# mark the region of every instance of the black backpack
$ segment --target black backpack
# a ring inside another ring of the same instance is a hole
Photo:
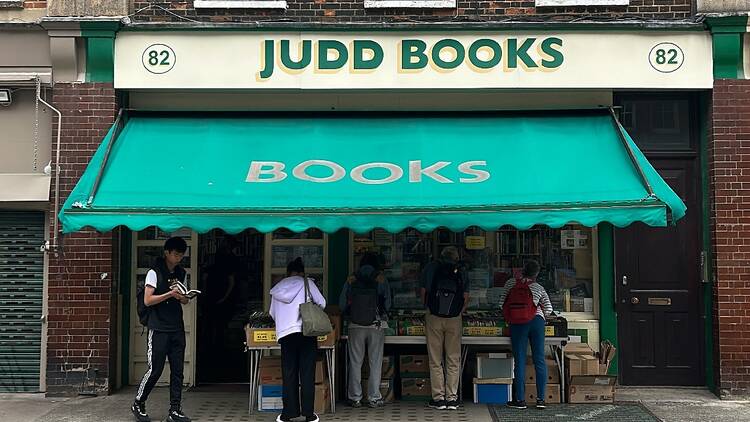
[[[443,262],[438,262],[432,281],[430,292],[428,299],[428,306],[431,314],[439,317],[452,318],[460,315],[464,305],[464,297],[463,284],[459,268],[455,263]]]
[[[355,274],[356,280],[352,283],[350,291],[350,302],[349,307],[350,321],[358,325],[367,326],[374,324],[377,320],[379,309],[378,283],[376,279],[378,274],[376,270],[371,266],[365,265],[358,270]]]
[[[144,302],[145,290],[145,280],[139,280],[136,287],[136,292],[137,312],[140,322],[144,327],[148,325],[149,316],[150,314],[150,307],[146,306]]]

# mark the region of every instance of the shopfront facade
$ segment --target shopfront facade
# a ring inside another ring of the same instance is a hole
[[[295,15],[296,24],[239,24],[256,15],[251,10],[189,9],[170,10],[189,19],[239,22],[225,26],[191,23],[136,1],[131,23],[83,23],[78,36],[89,48],[80,61],[86,64],[85,78],[73,84],[59,83],[52,92],[63,113],[63,157],[71,167],[62,177],[61,202],[67,197],[122,107],[126,117],[186,116],[197,119],[242,117],[262,112],[291,119],[332,114],[346,118],[371,113],[402,117],[416,114],[437,116],[575,110],[615,107],[619,120],[648,159],[689,208],[675,226],[652,228],[640,223],[621,228],[608,223],[538,225],[489,227],[481,217],[471,224],[449,228],[382,227],[321,229],[313,225],[297,234],[270,227],[231,231],[234,254],[242,256],[246,285],[241,296],[247,307],[263,308],[269,287],[283,272],[284,260],[304,254],[331,302],[336,302],[343,281],[366,249],[381,253],[393,288],[396,307],[405,312],[418,306],[411,292],[420,267],[447,245],[459,246],[473,281],[471,307],[480,313],[497,310],[498,285],[529,257],[542,262],[553,305],[567,317],[571,333],[595,347],[606,338],[619,346],[620,361],[611,369],[625,385],[703,385],[725,389],[722,395],[744,395],[740,382],[726,384],[718,377],[729,357],[719,359],[721,344],[713,322],[722,305],[710,292],[723,281],[721,271],[712,276],[718,232],[709,205],[717,192],[709,170],[713,139],[708,137],[712,96],[716,101],[712,63],[712,36],[703,25],[682,20],[690,17],[690,4],[670,4],[667,18],[675,21],[656,28],[638,24],[561,24],[554,26],[450,23],[450,29],[438,24],[389,24],[387,28],[322,28],[323,19],[291,2],[286,9],[267,13]],[[175,231],[189,239],[191,281],[205,283],[227,233],[207,226],[197,229],[133,227],[122,221],[97,233],[89,229],[63,236],[57,246],[62,253],[52,257],[50,286],[63,288],[65,274],[97,289],[97,302],[85,304],[79,296],[49,302],[55,336],[46,372],[49,392],[69,393],[82,387],[100,393],[136,382],[144,368],[143,343],[132,302],[136,277],[142,276],[166,235]],[[201,358],[199,304],[190,304],[186,383],[219,382],[206,377]],[[502,159],[503,172],[536,171],[534,158],[512,156]],[[346,10],[320,7],[329,19],[384,20],[393,12],[383,8],[374,15],[346,18]],[[401,14],[423,20],[455,9],[410,9]],[[75,96],[87,96],[92,110],[82,121]],[[630,5],[626,13],[650,19],[657,15]],[[98,324],[93,337],[76,332],[91,322]],[[438,184],[444,170],[437,170],[422,181]],[[560,164],[545,158],[544,166],[578,166],[574,159]],[[362,162],[384,162],[388,157],[362,158]],[[578,9],[542,9],[536,10],[577,13]],[[242,180],[250,177],[250,163],[243,168]],[[283,162],[285,157],[263,157],[264,161]],[[187,23],[152,23],[167,19],[183,20]],[[291,181],[296,163],[287,163]]]
[[[622,105],[622,121],[629,130],[649,130],[643,119],[661,118],[650,133],[668,132],[678,148],[697,148],[697,129],[684,127],[701,104],[696,100],[712,83],[706,62],[685,60],[689,57],[707,57],[710,38],[704,31],[674,31],[599,33],[517,33],[506,31],[426,33],[406,36],[398,31],[322,33],[311,31],[271,34],[196,31],[189,33],[123,30],[116,36],[114,84],[126,96],[130,108],[154,116],[175,111],[212,117],[259,110],[295,117],[331,109],[345,116],[366,110],[389,113],[434,113],[499,112],[552,109],[573,110]],[[396,308],[407,311],[418,307],[412,287],[421,267],[447,245],[460,246],[473,280],[471,308],[478,311],[497,311],[498,286],[530,257],[542,261],[554,306],[568,318],[570,331],[596,348],[601,339],[618,340],[614,285],[601,283],[601,278],[614,279],[615,229],[607,223],[536,225],[525,230],[503,225],[488,229],[479,218],[465,230],[433,229],[324,230],[301,235],[269,234],[252,241],[255,249],[262,248],[263,292],[267,290],[294,253],[310,254],[312,270],[323,281],[330,300],[335,301],[341,284],[364,250],[375,250],[383,256],[393,287]],[[132,314],[122,318],[122,352],[119,368],[124,383],[135,382],[145,357],[138,358],[138,325]],[[157,250],[165,234],[147,235],[135,230],[129,237],[130,279],[146,270],[145,249]],[[618,71],[634,59],[617,53],[604,60],[607,36],[614,35],[630,46],[638,39],[644,56],[641,70],[624,77]],[[182,232],[202,254],[191,254],[191,263],[210,260],[205,257],[219,246],[221,234],[206,235],[214,240],[202,241],[203,234]],[[702,374],[704,354],[699,350],[691,363],[691,372]],[[703,328],[695,320],[684,321],[685,330],[695,333]],[[214,65],[208,79],[193,71],[209,63]],[[134,284],[122,283],[123,303],[131,296]],[[689,381],[675,380],[674,384],[702,385],[706,382],[699,377]],[[671,150],[660,143],[653,148],[664,157]],[[509,156],[506,167],[511,173],[518,164]],[[663,100],[664,88],[677,92],[670,93],[674,100]],[[232,58],[230,51],[248,51],[243,57]],[[668,46],[661,55],[675,54],[662,60],[658,45]],[[587,56],[600,57],[595,63],[589,63]],[[599,55],[589,53],[601,45]],[[186,373],[201,372],[195,366]],[[658,70],[663,64],[675,68]],[[563,164],[545,161],[550,166]]]

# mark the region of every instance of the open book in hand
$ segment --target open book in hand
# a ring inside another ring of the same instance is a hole
[[[189,299],[193,299],[194,298],[199,294],[202,292],[199,290],[191,290],[186,287],[183,283],[179,281],[175,281],[172,285],[172,287],[176,287],[178,292],[184,296]]]

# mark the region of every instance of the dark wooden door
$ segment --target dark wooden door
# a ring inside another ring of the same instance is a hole
[[[616,269],[615,273],[620,365],[620,383],[624,385],[703,385],[704,373],[702,360],[703,352],[703,327],[700,310],[700,267],[701,211],[697,159],[652,159],[651,163],[687,205],[687,214],[672,227],[655,228],[639,223],[615,231]]]

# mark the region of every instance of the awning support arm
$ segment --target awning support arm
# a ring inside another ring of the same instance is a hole
[[[621,125],[613,108],[609,106],[609,109],[613,124],[621,141],[627,152],[631,161],[636,169],[647,192],[649,197],[656,197],[656,196],[642,168],[638,162],[632,149],[626,138]]]
[[[120,109],[113,125],[114,129],[113,133],[104,155],[102,162],[98,171],[90,193],[87,202],[86,207],[91,206],[99,186],[100,181],[107,163],[113,145],[122,129],[123,123],[123,109]]]

